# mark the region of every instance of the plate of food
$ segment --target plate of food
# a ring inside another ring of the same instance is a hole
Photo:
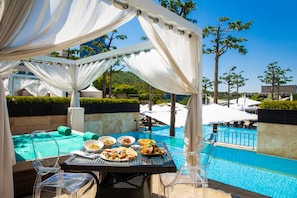
[[[115,147],[117,148],[104,149],[100,155],[101,158],[105,160],[112,161],[129,161],[135,159],[138,155],[136,151],[132,148],[124,147]]]
[[[146,145],[151,143],[155,143],[156,144],[155,140],[151,139],[139,139],[138,142],[139,145]]]
[[[140,153],[145,156],[159,156],[164,154],[165,153],[163,149],[158,146],[157,144],[152,142],[153,143],[146,144],[141,146],[143,147],[140,149]]]

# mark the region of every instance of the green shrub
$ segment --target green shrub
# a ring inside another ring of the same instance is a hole
[[[139,104],[139,100],[137,99],[123,99],[107,98],[80,98],[81,105],[82,104]]]
[[[68,97],[50,97],[36,96],[38,97],[32,96],[8,96],[6,97],[8,105],[9,104],[65,104],[70,103],[70,98]]]
[[[71,97],[47,97],[37,96],[39,97],[31,96],[8,96],[6,97],[8,105],[9,104],[70,104]],[[139,104],[139,100],[135,99],[119,99],[101,98],[80,98],[81,105],[82,104],[131,104]]]
[[[137,88],[135,86],[124,84],[119,84],[121,85],[117,85],[114,89],[114,94],[137,94],[138,92],[137,93]]]
[[[275,109],[292,110],[297,110],[297,101],[275,101],[263,100],[259,106],[261,108],[271,109]]]

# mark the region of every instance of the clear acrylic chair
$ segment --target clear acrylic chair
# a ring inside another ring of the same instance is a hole
[[[61,168],[59,164],[59,157],[60,155],[59,146],[55,139],[48,132],[44,131],[34,131],[31,135],[31,139],[35,156],[35,158],[33,161],[33,166],[36,171],[36,177],[33,189],[33,197],[36,198],[43,197],[43,193],[49,194],[49,195],[53,194],[53,197],[59,197],[63,195],[63,197],[69,197],[73,198],[80,197],[86,193],[92,188],[95,183],[95,179],[90,174],[86,173],[70,173],[64,172]]]
[[[172,197],[171,193],[178,188],[183,189],[187,186],[187,192],[185,189],[181,192],[190,194],[176,195],[182,197],[198,197],[198,190],[201,186],[202,190],[202,194],[203,198],[207,197],[208,180],[207,175],[207,168],[211,160],[210,160],[213,153],[215,144],[217,137],[217,133],[211,133],[202,138],[196,151],[190,152],[172,152],[171,155],[175,158],[177,158],[180,160],[176,162],[177,168],[177,172],[173,173],[164,173],[160,174],[160,184],[159,193],[160,197]]]

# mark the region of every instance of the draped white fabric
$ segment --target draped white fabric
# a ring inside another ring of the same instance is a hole
[[[103,0],[62,0],[50,0],[26,1],[12,0],[1,3],[1,7],[5,10],[1,13],[0,44],[0,60],[18,60],[41,55],[54,51],[63,49],[89,41],[107,33],[117,28],[132,19],[135,15],[136,11],[129,9],[120,9],[111,4]]]
[[[41,82],[37,79],[29,79],[21,77],[14,77],[13,80],[13,92],[14,92],[24,89],[29,86],[34,85],[36,85]]]
[[[184,88],[183,83],[179,78],[179,76],[174,73],[169,66],[155,49],[151,49],[150,51],[144,51],[136,54],[132,54],[123,58],[123,62],[124,61],[128,67],[132,69],[131,71],[135,74],[154,87],[159,89],[170,93],[185,94],[189,94]],[[166,76],[166,78],[163,77]]]
[[[31,95],[36,96],[46,96],[48,94],[48,90],[46,88],[39,80],[34,80],[36,81],[30,84],[30,85],[25,87],[25,91],[26,89]]]
[[[6,96],[9,95],[9,79],[7,78],[2,80],[4,89],[5,90],[5,94]]]
[[[0,136],[0,173],[1,177],[0,178],[0,193],[1,197],[13,197],[13,182],[12,171],[13,173],[12,166],[16,163],[15,159],[14,150],[14,146],[12,141],[11,134],[7,105],[4,86],[2,80],[0,80]],[[0,73],[7,71],[11,68],[12,68],[19,63],[15,61],[9,62],[1,61],[0,64]]]
[[[31,95],[36,96],[44,96],[50,93],[52,97],[53,96],[57,96],[61,97],[64,96],[63,90],[55,88],[47,84],[35,77],[24,77],[24,75],[11,74],[9,78],[3,79],[3,83],[5,88],[5,95],[10,95],[10,91],[15,92],[19,91],[23,89],[27,90]],[[10,85],[9,81],[12,81],[12,87],[10,87]]]
[[[48,93],[49,91],[50,96],[62,97],[66,96],[65,95],[64,91],[59,88],[59,89],[56,88],[42,81],[39,82],[41,82],[40,85],[40,86],[45,88],[47,91]]]
[[[49,85],[67,92],[72,92],[72,96],[71,100],[70,107],[80,107],[79,96],[79,91],[86,88],[88,86],[100,76],[110,65],[114,63],[115,59],[110,59],[105,61],[99,61],[92,63],[80,65],[72,64],[69,65],[65,64],[59,65],[61,64],[50,62],[41,62],[41,63],[34,61],[28,62],[30,61],[24,61],[25,66],[40,79]]]
[[[160,55],[167,64],[163,64],[164,70],[171,68],[171,71],[166,75],[167,82],[159,83],[160,78],[157,74],[151,75],[150,71],[141,73],[150,78],[150,82],[156,80],[159,86],[158,87],[162,86],[165,91],[168,86],[174,86],[179,84],[175,91],[170,93],[183,94],[192,94],[192,97],[189,101],[188,108],[190,109],[188,113],[187,120],[185,126],[185,150],[192,151],[197,149],[199,140],[203,133],[202,128],[202,117],[197,115],[202,109],[201,94],[202,86],[200,82],[202,72],[200,68],[201,61],[199,54],[201,54],[201,46],[200,42],[202,38],[196,34],[183,30],[179,30],[177,26],[172,26],[172,29],[167,27],[164,21],[159,19],[156,24],[146,13],[143,13],[137,17],[144,31],[156,50],[158,51]],[[155,59],[151,59],[152,65]],[[154,66],[148,68],[154,70]],[[155,58],[160,60],[161,58]],[[173,73],[170,77],[169,75]],[[166,66],[170,65],[170,67]]]

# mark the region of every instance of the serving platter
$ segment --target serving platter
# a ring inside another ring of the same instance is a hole
[[[134,160],[138,155],[136,151],[132,148],[122,147],[116,147],[118,148],[104,149],[100,155],[101,158],[108,161],[118,161],[116,162],[123,161],[127,161]]]
[[[127,158],[121,159],[116,159],[108,158],[103,154],[101,152],[100,157],[103,159],[109,161],[118,162],[122,162],[134,160],[136,158],[126,159]]]

